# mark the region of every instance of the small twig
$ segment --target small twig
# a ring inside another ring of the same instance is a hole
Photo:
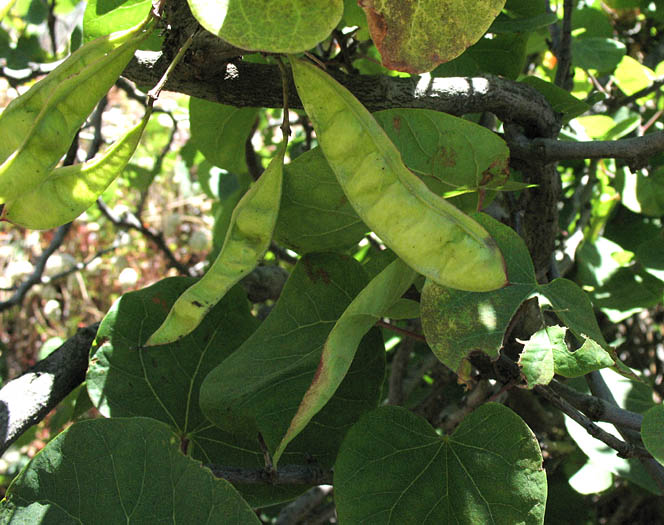
[[[282,81],[283,111],[282,122],[281,127],[284,139],[287,140],[291,133],[290,127],[289,110],[289,100],[288,91],[290,75],[281,58],[277,55],[276,59],[280,70]]]
[[[100,198],[97,201],[98,207],[104,216],[117,227],[129,230],[136,230],[155,244],[159,250],[163,252],[169,262],[169,266],[174,267],[181,275],[192,275],[191,269],[180,262],[169,248],[166,243],[161,233],[156,232],[142,224],[138,218],[134,214],[129,214],[124,217],[117,217]]]
[[[148,107],[150,107],[159,96],[170,76],[181,60],[191,45],[195,37],[199,33],[200,27],[191,33],[171,62],[159,81],[147,94],[148,100]]]
[[[636,92],[629,96],[620,98],[612,98],[607,101],[606,104],[610,110],[614,110],[618,108],[630,105],[636,102],[637,100],[657,91],[664,86],[664,77],[660,77],[652,81],[652,84]]]
[[[49,258],[62,244],[71,227],[71,222],[59,227],[49,245],[40,256],[38,261],[35,266],[33,273],[19,286],[14,294],[7,300],[0,303],[0,312],[21,304],[23,300],[31,288],[42,281],[42,276]]]
[[[259,445],[264,457],[265,467],[264,471],[271,476],[276,476],[276,471],[268,448],[266,444],[262,435],[258,432],[258,441]]]
[[[399,327],[382,320],[376,321],[376,326],[382,327],[405,336],[413,339],[418,341],[427,342],[424,336],[418,333],[413,332]]]
[[[53,56],[56,57],[57,55],[57,48],[56,25],[56,18],[54,12],[56,5],[56,0],[51,0],[48,5],[47,24],[50,41]]]

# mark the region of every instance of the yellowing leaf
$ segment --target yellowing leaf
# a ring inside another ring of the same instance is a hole
[[[503,8],[506,0],[359,0],[366,13],[372,39],[382,55],[383,65],[389,68],[414,74],[430,71],[440,64],[454,59],[480,39]]]

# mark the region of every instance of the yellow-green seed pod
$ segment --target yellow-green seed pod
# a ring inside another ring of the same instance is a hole
[[[504,260],[495,242],[481,225],[442,198],[431,192],[423,182],[406,168],[397,149],[367,109],[345,88],[318,67],[296,58],[291,58],[294,78],[298,93],[315,129],[321,148],[350,203],[365,223],[402,259],[418,272],[442,285],[469,291],[489,291],[507,285],[507,278]]]
[[[123,136],[104,153],[85,163],[76,165],[57,168],[52,171],[48,178],[31,191],[18,197],[13,201],[6,203],[3,209],[2,218],[20,226],[33,229],[49,229],[72,221],[92,205],[111,183],[125,168],[136,149],[149,118],[151,111],[149,110],[141,121]]]
[[[139,45],[149,34],[150,23],[146,21],[130,29],[95,39],[85,44],[27,92],[10,103],[0,116],[0,203],[10,202],[20,195],[29,192],[47,177],[69,148],[74,136],[94,107],[115,82],[131,59]]]
[[[240,200],[234,209],[224,243],[218,256],[203,277],[189,288],[177,299],[163,323],[146,342],[146,346],[166,344],[179,340],[193,331],[217,302],[238,282],[256,266],[269,246],[273,234],[281,198],[283,171],[283,163],[286,147],[285,140],[258,181]]]

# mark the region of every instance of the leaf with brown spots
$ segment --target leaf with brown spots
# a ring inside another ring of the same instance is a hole
[[[458,56],[482,37],[505,4],[505,0],[359,0],[366,13],[371,36],[382,57],[383,65],[391,69],[416,74],[431,71],[439,64],[449,61]]]

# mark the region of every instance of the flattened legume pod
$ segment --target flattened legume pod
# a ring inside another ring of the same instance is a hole
[[[350,203],[365,223],[401,258],[417,271],[441,285],[469,291],[490,291],[506,285],[507,279],[504,260],[494,240],[478,223],[446,201],[430,191],[423,182],[406,168],[397,149],[365,107],[345,88],[316,66],[298,59],[290,57],[296,87],[305,109],[312,122],[323,151]]]
[[[105,152],[91,160],[82,164],[57,168],[52,171],[48,178],[31,191],[21,195],[13,201],[6,203],[3,209],[2,218],[18,225],[33,229],[44,229],[53,228],[73,220],[90,207],[117,176],[123,171],[136,149],[151,113],[149,109],[142,120],[122,137]]]
[[[192,332],[199,324],[212,307],[225,295],[227,291],[254,268],[269,246],[273,233],[281,198],[283,166],[286,144],[285,139],[277,153],[259,179],[242,198],[235,207],[221,251],[211,266],[202,278],[184,292],[173,305],[166,319],[147,341],[146,346],[166,344],[176,341]]]
[[[150,23],[146,21],[131,29],[95,39],[81,47],[54,70],[25,93],[10,103],[0,116],[0,202],[8,202],[31,190],[44,180],[69,148],[75,134],[97,103],[115,82],[131,59],[139,45],[148,36]]]

